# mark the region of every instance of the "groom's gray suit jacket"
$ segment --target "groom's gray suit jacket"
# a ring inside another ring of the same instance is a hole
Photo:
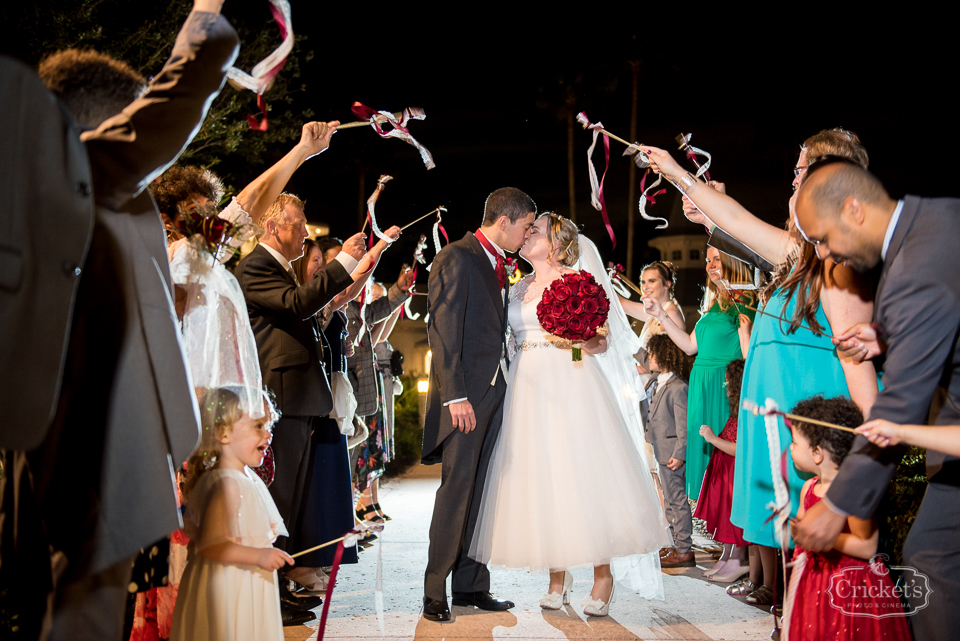
[[[428,332],[432,361],[423,439],[422,464],[435,464],[441,461],[440,446],[454,429],[451,416],[443,404],[458,399],[467,398],[475,407],[496,376],[505,344],[506,316],[505,306],[506,290],[503,295],[487,254],[473,234],[469,232],[463,239],[449,244],[438,253],[431,268],[428,299],[429,311]]]

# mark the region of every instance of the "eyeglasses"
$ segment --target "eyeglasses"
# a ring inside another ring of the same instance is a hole
[[[795,167],[793,170],[794,173],[796,178],[799,178],[802,173],[807,170],[808,166],[803,166],[801,167]]]

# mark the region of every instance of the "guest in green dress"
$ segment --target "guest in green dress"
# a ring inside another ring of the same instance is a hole
[[[668,317],[655,299],[645,300],[650,315],[658,319],[668,335],[686,354],[697,355],[690,374],[687,420],[686,489],[689,498],[697,500],[713,447],[700,434],[701,425],[708,425],[715,431],[722,429],[730,415],[729,404],[725,389],[725,369],[731,361],[745,357],[755,312],[743,305],[756,306],[754,291],[737,292],[744,298],[740,301],[734,300],[722,280],[734,285],[752,282],[750,268],[745,264],[708,246],[706,270],[708,276],[706,292],[701,307],[701,316],[692,333],[688,334]]]

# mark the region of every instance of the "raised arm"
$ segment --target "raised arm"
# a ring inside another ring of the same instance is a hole
[[[678,326],[664,310],[658,301],[652,298],[644,299],[644,305],[649,315],[659,320],[664,331],[678,347],[688,355],[695,355],[698,351],[695,331],[687,334],[684,328]]]
[[[280,160],[243,189],[237,196],[238,202],[251,216],[254,221],[259,221],[283,190],[294,172],[308,159],[325,151],[328,147],[332,136],[339,121],[325,122],[311,122],[303,125],[301,140]]]
[[[226,20],[218,15],[220,2],[212,0],[197,0],[177,38],[171,56],[163,68],[151,81],[145,94],[125,108],[121,113],[106,120],[96,130],[83,133],[80,138],[85,142],[94,174],[94,193],[98,204],[117,211],[128,200],[142,191],[155,178],[174,162],[199,129],[210,105],[225,81],[226,72],[236,57],[238,41],[236,33]]]
[[[654,171],[663,175],[685,188],[687,197],[701,209],[711,221],[737,239],[744,243],[770,263],[777,265],[785,261],[794,247],[795,241],[787,231],[769,224],[759,219],[732,198],[710,187],[700,180],[696,180],[687,187],[684,183],[689,172],[681,167],[668,152],[654,147],[640,146],[650,157]]]

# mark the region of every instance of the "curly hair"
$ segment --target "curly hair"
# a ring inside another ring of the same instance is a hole
[[[224,194],[224,185],[218,176],[209,170],[198,167],[185,165],[174,165],[167,170],[150,185],[150,190],[156,202],[159,211],[174,220],[179,216],[182,204],[192,198],[198,197],[204,197],[208,199],[215,205],[219,204]]]
[[[556,262],[569,268],[576,263],[580,255],[578,239],[579,231],[576,225],[570,220],[553,212],[545,212],[539,217],[548,217],[546,235],[548,243],[551,248],[548,258],[554,258]]]
[[[851,428],[857,427],[863,423],[863,416],[858,406],[847,397],[842,396],[826,399],[821,394],[798,402],[790,412],[798,415]],[[835,464],[839,466],[851,449],[855,437],[853,433],[819,425],[807,423],[794,419],[790,424],[806,437],[812,448],[819,447],[828,451]]]
[[[669,372],[684,380],[689,379],[690,363],[685,353],[665,334],[656,334],[650,337],[646,348],[648,353],[655,359],[660,371],[665,373]]]
[[[146,83],[142,75],[125,63],[91,49],[66,49],[47,56],[40,63],[38,73],[46,86],[64,103],[74,120],[85,129],[96,129],[104,121],[120,112],[143,94],[146,89]]]
[[[733,360],[727,365],[725,373],[726,391],[728,396],[730,412],[732,416],[737,417],[739,413],[741,391],[743,374],[745,361],[742,358]]]

